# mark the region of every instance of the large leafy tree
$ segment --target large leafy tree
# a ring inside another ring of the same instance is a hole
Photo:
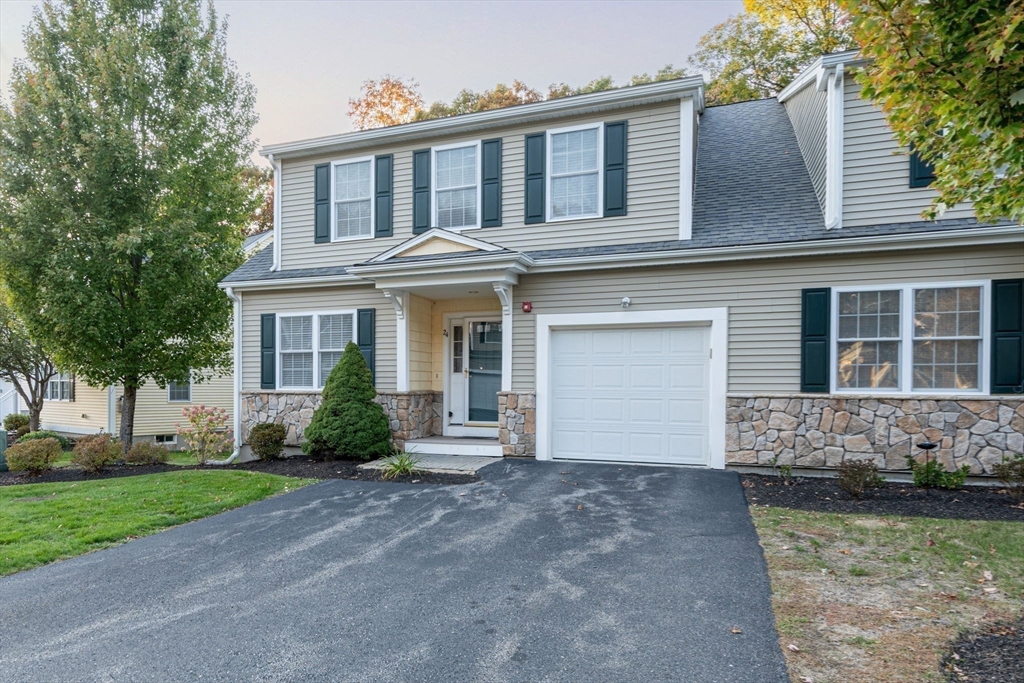
[[[269,168],[252,165],[242,170],[241,177],[251,193],[256,206],[248,224],[242,229],[245,235],[253,235],[265,232],[273,229],[274,211],[274,171]]]
[[[418,89],[420,85],[413,80],[407,80],[389,75],[385,75],[378,79],[365,81],[362,86],[360,97],[350,99],[348,112],[355,128],[361,130],[397,125],[413,121],[417,113],[423,109],[424,100]]]
[[[900,144],[909,145],[935,166],[937,198],[925,215],[934,218],[953,205],[972,201],[976,215],[983,220],[1009,218],[1024,223],[1024,0],[948,0],[944,2],[925,2],[921,0],[849,0],[857,38],[869,62],[861,75],[864,95],[880,104]]]
[[[32,431],[39,430],[40,416],[43,405],[45,390],[50,379],[57,374],[55,366],[40,344],[31,338],[26,327],[8,304],[6,294],[0,289],[0,379],[11,382],[29,409],[29,426]]]
[[[461,114],[495,109],[541,101],[542,97],[538,91],[527,86],[523,82],[515,80],[511,86],[501,83],[497,84],[493,89],[478,93],[468,89],[464,89],[455,97],[451,103],[435,102],[428,109],[418,111],[415,116],[415,120],[422,120],[439,118]]]
[[[241,176],[255,145],[252,140],[254,89],[225,55],[225,27],[211,7],[194,0],[47,0],[35,13],[25,33],[26,59],[15,64],[11,77],[11,105],[0,108],[0,275],[10,292],[13,306],[33,337],[52,353],[57,365],[96,386],[123,385],[121,437],[126,447],[132,442],[136,396],[144,382],[199,381],[230,363],[231,305],[216,283],[241,262],[242,231],[255,209],[253,194]]]

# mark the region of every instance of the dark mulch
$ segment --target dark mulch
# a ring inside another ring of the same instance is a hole
[[[947,673],[949,681],[976,683],[1024,683],[1024,619],[1014,624],[1003,624],[990,627],[983,633],[965,635],[953,645],[951,653],[944,658],[942,670]]]
[[[868,490],[861,500],[856,500],[840,489],[835,479],[823,478],[797,478],[792,485],[784,485],[778,477],[745,473],[741,478],[748,502],[753,505],[782,507],[810,511],[834,513],[852,513],[993,521],[1024,521],[1024,507],[999,488],[970,486],[960,490],[920,489],[909,483],[888,483],[880,488]]]
[[[188,469],[222,469],[248,470],[293,477],[321,479],[342,479],[372,481],[383,481],[378,471],[356,469],[363,461],[341,460],[318,460],[304,455],[272,461],[257,461],[226,466],[186,466],[164,465],[134,466],[116,465],[108,467],[96,474],[88,474],[76,467],[65,467],[52,470],[42,475],[33,477],[9,472],[0,472],[0,486],[9,485],[60,482],[74,482],[150,474]],[[410,476],[401,476],[389,481],[400,483],[446,485],[471,483],[480,480],[476,474],[459,474],[423,473]]]

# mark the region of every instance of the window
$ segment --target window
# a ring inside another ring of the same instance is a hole
[[[154,438],[155,443],[161,445],[176,444],[177,440],[176,435],[172,434],[168,435],[156,435]]]
[[[191,402],[191,382],[181,384],[174,382],[170,382],[167,389],[169,402]]]
[[[862,290],[843,288],[837,289],[834,297],[835,349],[836,366],[834,387],[838,391],[861,391],[868,389],[948,393],[977,392],[984,390],[984,324],[982,312],[987,294],[987,283],[956,283],[948,285],[905,285]]]
[[[333,204],[334,222],[333,241],[372,237],[373,211],[372,192],[373,158],[367,158],[333,164],[334,177],[333,188]]]
[[[331,371],[339,361],[348,341],[355,341],[355,312],[338,312],[334,313],[314,313],[285,316],[279,316],[279,344],[280,388],[319,388],[324,385]]]
[[[434,227],[448,229],[473,228],[479,227],[479,210],[480,146],[478,142],[467,146],[447,147],[434,148],[434,199]]]
[[[601,216],[601,174],[603,150],[601,143],[602,125],[595,126],[548,131],[548,220],[552,220]]]
[[[72,401],[72,379],[69,373],[60,373],[50,379],[44,392],[44,399],[55,401]]]

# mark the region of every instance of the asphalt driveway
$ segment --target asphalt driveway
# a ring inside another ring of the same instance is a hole
[[[93,554],[0,579],[0,680],[159,681],[179,680],[426,681],[703,681],[771,683],[788,680],[774,627],[765,565],[736,474],[701,470],[505,460],[482,470],[483,483],[449,488],[333,480]]]

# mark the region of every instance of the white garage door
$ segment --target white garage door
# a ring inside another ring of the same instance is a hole
[[[709,413],[710,327],[646,327],[552,330],[552,351],[551,386],[551,453],[553,458],[633,462],[709,465]]]

